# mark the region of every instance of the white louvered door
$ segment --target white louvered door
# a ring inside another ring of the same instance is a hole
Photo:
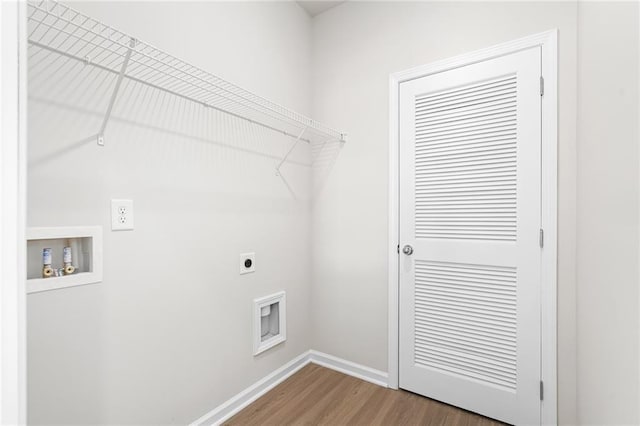
[[[540,48],[527,50],[401,83],[400,88],[400,358],[399,383],[401,388],[512,424],[540,424],[541,302],[541,250],[539,244],[541,205],[541,149]],[[401,252],[406,244],[414,249],[411,255]]]

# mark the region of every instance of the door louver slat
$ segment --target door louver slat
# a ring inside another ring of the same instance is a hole
[[[415,349],[414,360],[416,364],[435,369],[470,377],[512,390],[516,390],[516,330],[516,268],[415,260],[415,288],[414,292],[415,310],[414,327]]]
[[[515,76],[509,76],[493,81],[416,97],[415,195],[416,215],[416,238],[464,239],[506,241],[516,241],[516,220],[517,182],[516,169],[517,147],[515,135],[517,130],[516,87],[517,80]],[[481,209],[487,212],[483,214],[464,214],[466,210],[474,211]]]

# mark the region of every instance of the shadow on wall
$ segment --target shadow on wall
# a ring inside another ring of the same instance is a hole
[[[340,151],[344,144],[343,142],[333,139],[318,143],[311,143],[312,171],[312,188],[314,196],[319,194],[324,186],[339,155]]]
[[[34,141],[30,145],[29,167],[32,171],[70,155],[84,158],[77,152],[89,146],[97,150],[111,151],[111,155],[102,156],[102,161],[139,160],[140,172],[144,172],[145,164],[152,163],[171,172],[172,166],[182,162],[193,168],[194,173],[200,168],[215,168],[217,177],[227,169],[230,179],[242,174],[245,179],[266,179],[262,173],[268,173],[278,184],[282,196],[303,200],[311,198],[315,192],[320,190],[339,152],[341,142],[314,138],[308,143],[298,143],[293,139],[255,124],[127,78],[123,80],[105,132],[105,148],[97,147],[96,135],[103,122],[117,79],[113,73],[31,46],[29,53],[29,94],[30,120],[36,124],[32,137],[48,139]],[[276,169],[282,161],[281,169],[276,173]]]

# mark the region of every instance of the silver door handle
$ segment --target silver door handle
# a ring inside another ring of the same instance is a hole
[[[403,248],[403,253],[406,255],[412,255],[414,250],[412,246],[408,245],[405,245]]]

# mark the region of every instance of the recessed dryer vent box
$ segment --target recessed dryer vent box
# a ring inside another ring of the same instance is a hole
[[[283,291],[278,293],[258,299],[254,299],[254,355],[257,355],[286,340],[286,293]]]

